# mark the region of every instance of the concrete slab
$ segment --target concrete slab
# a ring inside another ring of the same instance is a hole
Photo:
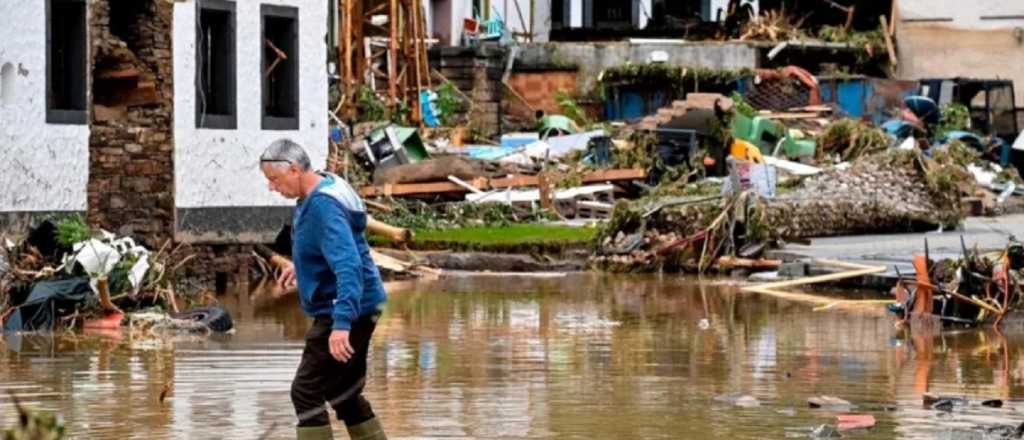
[[[984,251],[1003,249],[1011,236],[1024,239],[1024,213],[995,217],[969,217],[959,229],[918,233],[882,234],[813,238],[810,245],[789,244],[783,249],[769,252],[768,258],[779,258],[791,260],[795,258],[834,259],[874,265],[887,265],[890,269],[889,275],[895,275],[895,268],[905,275],[914,273],[911,263],[913,255],[924,252],[924,243],[927,238],[931,257],[935,259],[960,257],[961,251],[960,236],[969,249],[975,246]]]

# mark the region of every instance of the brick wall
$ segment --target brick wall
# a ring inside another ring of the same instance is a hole
[[[473,101],[470,116],[470,125],[485,137],[492,137],[501,132],[501,103],[504,90],[500,80],[504,72],[507,53],[506,49],[493,45],[487,45],[480,47],[433,47],[429,52],[430,64],[431,68],[438,71],[454,84],[457,88],[470,97]]]
[[[539,71],[516,72],[512,74],[509,83],[513,90],[531,107],[535,110],[542,110],[548,114],[560,114],[561,110],[555,98],[556,94],[560,91],[564,92],[572,96],[576,94],[577,86],[577,72],[573,70],[537,70]],[[509,105],[510,113],[514,116],[526,118],[532,118],[534,114],[525,114],[529,112],[524,106]]]

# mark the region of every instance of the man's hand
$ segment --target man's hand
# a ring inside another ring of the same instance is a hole
[[[340,362],[346,362],[352,357],[355,352],[349,342],[349,331],[343,330],[333,330],[329,338],[329,345],[330,351],[333,357]]]
[[[290,262],[286,263],[282,263],[281,272],[277,279],[278,286],[283,290],[286,290],[292,287],[296,284],[296,278],[294,264]]]

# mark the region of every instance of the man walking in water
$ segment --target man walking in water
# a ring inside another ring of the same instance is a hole
[[[283,287],[297,282],[302,310],[315,321],[305,337],[305,348],[291,388],[291,398],[298,417],[297,436],[299,440],[333,439],[329,416],[324,403],[329,403],[346,426],[352,440],[387,439],[368,402],[362,395],[370,340],[386,296],[378,270],[371,257],[365,234],[368,219],[364,203],[347,181],[333,174],[313,171],[309,157],[301,146],[289,140],[279,140],[272,143],[260,157],[260,167],[272,190],[287,198],[298,200],[293,216],[293,267],[285,269],[278,281]]]

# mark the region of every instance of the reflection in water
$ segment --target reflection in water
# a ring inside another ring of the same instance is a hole
[[[985,398],[1019,399],[1024,378],[1023,337],[978,330],[954,334],[913,335],[897,332],[887,318],[842,312],[813,312],[808,306],[734,292],[732,288],[669,277],[616,277],[586,274],[562,279],[461,279],[414,283],[392,293],[372,347],[367,395],[394,438],[782,438],[786,432],[834,422],[834,413],[806,409],[806,397],[823,394],[841,396],[879,419],[875,430],[850,435],[855,438],[928,438],[963,423],[1014,423],[1016,401],[999,410],[973,406],[948,417],[921,406],[921,393],[965,395],[975,403]],[[0,357],[0,385],[33,406],[59,411],[81,438],[255,438],[270,430],[268,438],[290,438],[294,421],[288,391],[308,323],[292,298],[274,299],[264,287],[220,298],[236,318],[237,334],[206,339],[153,341],[86,336],[32,336],[6,342]],[[713,402],[713,396],[735,392],[753,395],[763,403],[759,408],[739,408]],[[0,424],[13,423],[9,396],[0,395]],[[173,389],[162,403],[161,391]]]

